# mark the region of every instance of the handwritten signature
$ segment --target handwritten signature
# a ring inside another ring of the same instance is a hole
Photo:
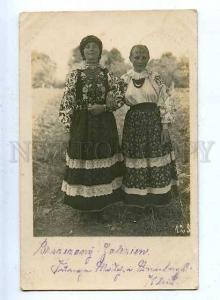
[[[123,276],[130,274],[133,276],[136,274],[143,274],[143,278],[146,286],[173,286],[176,281],[181,280],[181,276],[192,271],[191,263],[187,262],[179,266],[173,264],[169,261],[163,265],[157,265],[151,263],[150,248],[141,249],[143,248],[129,248],[120,244],[115,247],[110,243],[103,243],[103,248],[96,249],[92,246],[88,248],[51,247],[46,237],[39,245],[33,254],[33,256],[39,255],[42,256],[54,256],[55,261],[52,265],[48,266],[51,273],[55,276],[66,273],[73,274],[76,276],[76,282],[82,281],[85,276],[89,276],[91,273],[96,274],[98,273],[109,274],[113,282],[117,282]],[[127,259],[122,259],[129,256],[133,256],[131,260]],[[76,259],[72,260],[74,256]]]

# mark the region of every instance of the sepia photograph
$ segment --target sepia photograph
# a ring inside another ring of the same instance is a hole
[[[142,29],[143,18],[135,19],[135,27],[119,29],[117,25],[112,29],[109,22],[104,33],[101,25],[94,23],[94,28],[86,26],[84,18],[79,22],[70,14],[56,18],[52,15],[39,15],[41,27],[32,44],[31,61],[33,120],[33,172],[34,236],[114,235],[131,236],[190,235],[190,178],[189,73],[189,53],[185,41],[176,41],[178,28],[172,29],[176,32],[161,30],[161,19],[155,19]],[[167,41],[167,34],[175,37]]]
[[[171,272],[170,278],[153,280],[149,275],[150,280],[143,288],[164,289],[196,287],[197,270],[196,265],[197,229],[197,152],[195,148],[197,137],[197,84],[196,79],[197,65],[197,20],[196,11],[190,10],[181,11],[95,12],[69,12],[23,13],[20,18],[21,84],[21,106],[20,111],[21,137],[31,143],[31,156],[30,161],[22,164],[21,171],[23,175],[21,183],[21,215],[23,244],[25,249],[32,244],[23,237],[31,236],[35,240],[33,256],[45,256],[55,254],[67,254],[62,248],[49,245],[49,238],[73,238],[74,243],[85,241],[86,237],[100,238],[96,245],[102,242],[104,238],[129,239],[130,247],[121,245],[110,249],[112,243],[104,243],[104,249],[111,253],[149,255],[149,249],[128,248],[145,244],[136,244],[135,238],[157,238],[153,247],[172,250],[168,256],[172,258],[172,253],[178,253],[181,243],[185,243],[187,250],[180,259],[174,255],[174,263],[181,262],[177,273],[173,273],[176,268],[169,263],[165,264],[159,272]],[[49,267],[51,273],[76,272],[65,262],[60,259],[58,264]],[[139,277],[147,265],[139,261],[137,271]],[[133,267],[122,267],[127,276],[132,276]],[[96,276],[105,258],[105,253],[102,260],[96,261]],[[112,289],[117,287],[107,279],[104,287]],[[36,287],[55,287],[41,281]],[[167,237],[169,242],[163,244],[160,238]],[[61,288],[71,288],[67,281]],[[151,254],[154,262],[161,263],[154,259],[158,254]],[[122,280],[120,287],[129,287]],[[180,274],[184,274],[185,279],[179,280]],[[117,282],[120,273],[112,280]],[[101,267],[102,271],[108,269],[106,265]],[[134,287],[141,288],[139,282]],[[23,275],[25,286],[28,283]],[[85,282],[80,286],[84,289]]]

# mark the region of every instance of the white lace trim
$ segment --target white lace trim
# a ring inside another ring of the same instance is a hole
[[[147,69],[146,69],[141,72],[135,72],[134,69],[132,69],[127,72],[127,73],[130,77],[131,78],[135,79],[136,80],[142,79],[143,78],[147,78],[149,77],[149,73]]]
[[[111,183],[107,184],[95,185],[91,186],[77,185],[70,185],[65,181],[63,181],[61,190],[70,196],[76,196],[91,197],[107,195],[111,194],[113,191],[121,187],[122,181],[122,177],[115,178]]]
[[[164,194],[170,191],[172,185],[178,185],[178,181],[174,180],[172,180],[170,184],[164,187],[160,188],[146,187],[148,188],[143,189],[133,188],[129,188],[124,185],[122,185],[122,188],[126,194],[132,194],[144,196],[150,193],[153,194]]]
[[[101,63],[94,64],[93,66],[92,66],[88,64],[84,61],[81,62],[77,64],[76,64],[74,69],[77,69],[84,70],[90,67],[99,67],[104,68],[104,65]]]
[[[127,168],[133,168],[137,169],[151,167],[160,167],[165,166],[175,160],[175,155],[173,151],[172,152],[166,155],[161,157],[149,158],[143,158],[139,159],[133,158],[125,158],[125,164]]]
[[[85,160],[75,159],[71,159],[66,152],[66,164],[69,168],[74,169],[92,169],[103,168],[107,168],[112,166],[118,162],[122,162],[123,160],[123,155],[120,153],[115,154],[113,157],[102,159]]]

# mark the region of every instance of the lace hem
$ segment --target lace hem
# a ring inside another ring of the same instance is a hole
[[[122,162],[123,160],[123,155],[120,153],[118,153],[113,156],[109,158],[101,159],[86,160],[76,159],[71,159],[66,152],[66,164],[69,168],[74,169],[92,169],[103,168],[107,168],[112,166],[118,162]]]
[[[145,189],[131,188],[129,188],[124,185],[122,185],[122,187],[123,191],[127,194],[133,194],[137,195],[146,196],[148,194],[164,194],[170,191],[173,184],[174,185],[178,185],[178,181],[176,180],[172,180],[170,184],[166,186],[161,188],[157,188],[149,187]]]
[[[149,158],[143,158],[139,159],[133,158],[125,158],[125,164],[127,168],[133,168],[137,169],[151,167],[161,167],[165,166],[175,160],[175,155],[173,150],[172,152],[166,155],[161,157]]]
[[[87,198],[91,197],[95,197],[99,196],[108,195],[112,193],[115,190],[121,187],[122,181],[122,177],[119,177],[115,179],[110,183],[109,184],[95,185],[91,186],[75,185],[70,185],[65,181],[63,181],[61,190],[67,194],[69,196],[82,196]]]

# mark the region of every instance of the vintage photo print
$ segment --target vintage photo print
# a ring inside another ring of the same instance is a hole
[[[78,12],[55,12],[21,13],[20,18],[20,142],[18,148],[20,152],[21,240],[21,288],[25,290],[73,290],[184,289],[198,289],[197,177],[197,12],[192,10],[175,10],[171,11]]]

